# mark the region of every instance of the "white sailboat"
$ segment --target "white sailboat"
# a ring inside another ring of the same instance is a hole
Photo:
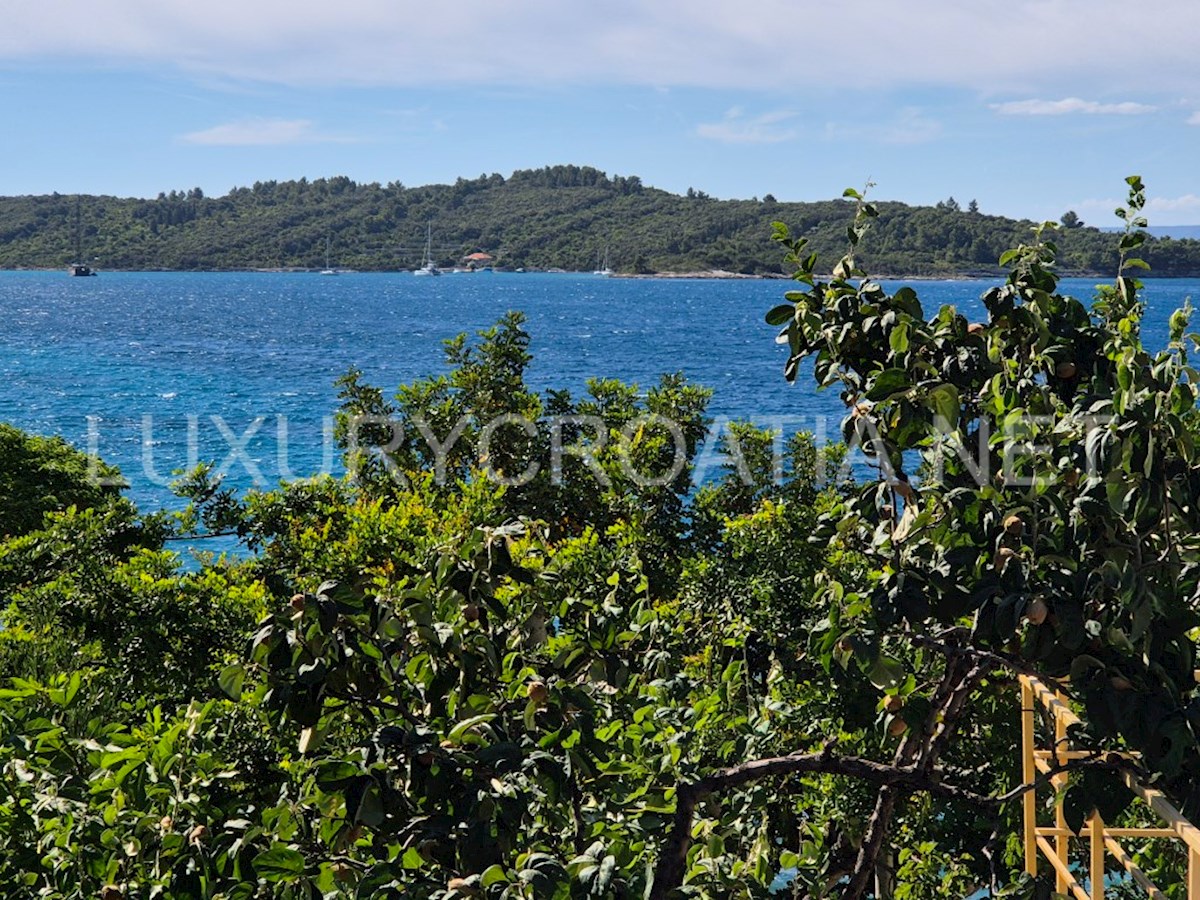
[[[422,266],[412,273],[417,276],[441,276],[441,272],[434,263],[432,259],[431,244],[431,223],[427,224],[427,239]]]
[[[325,268],[319,272],[321,275],[332,276],[338,274],[337,271],[330,267],[330,237],[327,235],[325,259]]]
[[[613,273],[610,267],[608,247],[606,246],[601,267],[593,272],[594,275],[605,277],[611,276]]]

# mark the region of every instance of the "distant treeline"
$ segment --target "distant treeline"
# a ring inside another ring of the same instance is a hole
[[[72,261],[77,243],[83,260],[109,270],[207,270],[261,268],[315,268],[330,265],[361,270],[392,270],[419,265],[430,225],[435,261],[449,267],[477,250],[493,255],[496,266],[592,270],[607,256],[613,270],[630,273],[724,270],[746,274],[780,273],[781,250],[769,240],[771,221],[784,221],[831,265],[845,250],[845,229],[854,212],[845,200],[785,204],[774,199],[716,200],[695,189],[682,196],[645,186],[638,177],[611,177],[591,167],[556,166],[459,180],[452,185],[359,184],[345,177],[258,182],[214,199],[197,188],[160,194],[156,199],[64,195],[0,197],[0,268],[55,268]],[[880,216],[858,255],[871,273],[926,276],[999,273],[997,261],[1004,251],[1030,239],[1033,222],[986,215],[971,201],[965,208],[951,199],[929,208],[878,202]],[[1068,274],[1111,275],[1117,266],[1116,236],[1081,224],[1071,213],[1058,235],[1061,271]],[[1200,276],[1200,241],[1162,238],[1149,242],[1143,254],[1157,276]]]

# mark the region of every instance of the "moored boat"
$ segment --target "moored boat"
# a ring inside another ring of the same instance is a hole
[[[439,276],[443,273],[435,264],[432,258],[431,243],[431,223],[427,223],[427,239],[424,253],[423,262],[420,268],[414,270],[413,274],[417,276]]]

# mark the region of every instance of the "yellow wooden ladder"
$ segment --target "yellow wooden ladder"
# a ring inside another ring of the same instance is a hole
[[[1140,870],[1118,842],[1119,838],[1159,838],[1179,840],[1185,844],[1188,856],[1187,900],[1200,900],[1200,829],[1191,824],[1160,791],[1142,784],[1132,772],[1122,774],[1125,784],[1165,823],[1163,827],[1120,828],[1107,827],[1097,813],[1088,820],[1079,834],[1072,832],[1065,820],[1061,802],[1055,804],[1055,818],[1053,827],[1038,826],[1036,778],[1052,771],[1051,759],[1058,765],[1090,754],[1070,749],[1066,730],[1081,721],[1068,707],[1066,697],[1035,678],[1023,675],[1020,679],[1022,703],[1022,781],[1028,788],[1023,796],[1024,810],[1023,834],[1026,872],[1037,876],[1039,850],[1056,873],[1056,891],[1070,894],[1079,900],[1103,900],[1105,855],[1110,853],[1138,884],[1155,900],[1166,900],[1166,895]],[[1091,893],[1087,892],[1069,866],[1072,839],[1087,840],[1089,850],[1089,878]],[[1036,728],[1039,703],[1053,724],[1054,744],[1049,750],[1036,747]],[[1056,791],[1065,786],[1068,776],[1065,772],[1051,775],[1050,785]]]

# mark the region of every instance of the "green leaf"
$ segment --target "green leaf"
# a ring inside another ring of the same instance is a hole
[[[508,878],[503,867],[498,864],[493,864],[482,873],[480,880],[480,886],[486,888],[494,884],[506,883]]]
[[[952,429],[956,428],[960,417],[961,407],[960,395],[957,388],[953,384],[943,383],[930,390],[929,397],[929,406],[939,420],[943,421]]]
[[[318,684],[324,681],[328,673],[328,669],[327,665],[323,659],[318,659],[313,662],[302,664],[298,667],[296,679],[297,683],[305,685],[313,685]]]
[[[1106,481],[1105,486],[1106,495],[1113,512],[1120,516],[1124,516],[1129,509],[1129,505],[1136,491],[1136,484],[1130,484],[1120,479]]]
[[[377,784],[371,783],[364,792],[355,817],[355,821],[372,828],[377,827],[383,822],[385,814],[382,798]]]
[[[316,773],[317,784],[322,790],[329,791],[340,790],[363,773],[359,764],[344,760],[332,760],[319,764]]]
[[[1115,773],[1091,769],[1086,769],[1083,774],[1081,788],[1094,804],[1102,820],[1107,823],[1115,822],[1134,799],[1132,793]]]
[[[1190,305],[1176,310],[1171,316],[1169,320],[1169,325],[1170,339],[1173,341],[1179,341],[1183,336],[1185,331],[1188,326],[1191,312]]]
[[[592,893],[602,896],[606,894],[608,888],[616,868],[616,860],[614,856],[610,855],[606,855],[601,863],[595,880],[592,887]]]
[[[305,866],[304,856],[298,851],[286,845],[278,843],[254,857],[253,865],[258,876],[270,882],[294,881],[304,874]]]
[[[320,748],[324,741],[328,731],[328,727],[320,727],[320,725],[302,729],[298,744],[298,751],[303,755],[310,755]]]
[[[782,304],[774,307],[767,313],[765,318],[768,325],[779,326],[784,324],[792,319],[795,315],[795,307],[790,304]]]
[[[865,395],[865,400],[878,401],[886,399],[893,395],[910,387],[907,371],[897,368],[893,368],[882,371],[875,379],[871,387]]]
[[[247,672],[242,664],[233,664],[222,669],[218,676],[218,685],[227,696],[236,701],[241,699],[243,687]]]
[[[536,730],[536,715],[540,706],[531,698],[527,703],[523,715],[523,721],[525,729],[531,732]]]
[[[875,660],[867,674],[870,681],[877,688],[883,690],[895,689],[905,678],[905,667],[897,660],[881,655]]]
[[[80,689],[82,682],[82,675],[79,671],[75,671],[71,675],[67,683],[63,689],[63,696],[61,705],[64,707],[69,707]]]
[[[371,900],[376,897],[389,895],[385,888],[394,887],[398,884],[392,870],[395,863],[379,863],[371,869],[360,880],[354,895],[357,900]],[[409,850],[416,854],[415,848],[410,848],[406,853],[402,864],[406,864]]]
[[[448,739],[456,743],[469,742],[469,738],[476,736],[472,729],[479,725],[489,722],[497,718],[496,713],[486,713],[465,719],[456,725],[448,734]]]
[[[1095,807],[1080,784],[1068,789],[1061,802],[1064,816],[1067,826],[1076,834],[1081,832],[1087,818],[1091,815]]]

